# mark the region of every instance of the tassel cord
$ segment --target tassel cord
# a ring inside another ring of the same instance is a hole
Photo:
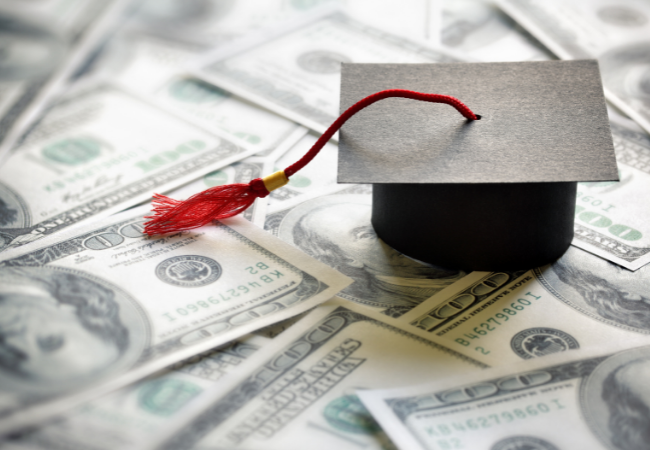
[[[478,120],[481,118],[475,114],[463,103],[454,97],[437,94],[422,93],[414,91],[399,89],[390,89],[381,91],[364,98],[347,109],[321,136],[307,153],[299,160],[295,163],[287,167],[284,172],[287,177],[290,177],[309,163],[320,151],[331,138],[342,126],[348,119],[361,110],[382,99],[394,97],[447,104],[453,107],[466,118],[469,120]]]

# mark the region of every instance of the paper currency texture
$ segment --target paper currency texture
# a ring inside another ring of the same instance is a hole
[[[644,380],[650,369],[650,347],[640,347],[602,355],[572,358],[565,357],[551,359],[527,366],[517,365],[510,368],[494,369],[478,374],[462,384],[449,380],[435,384],[390,391],[359,391],[359,396],[398,446],[404,449],[443,450],[457,448],[470,448],[478,450],[500,450],[524,448],[550,450],[570,448],[617,449],[641,449],[647,446],[647,422],[642,418],[648,408],[649,390]]]
[[[266,234],[242,218],[207,226],[192,232],[154,238],[142,236],[145,208],[130,211],[68,234],[61,233],[29,246],[29,250],[6,252],[0,264],[0,272],[3,314],[0,329],[3,338],[0,362],[0,433],[43,419],[107,391],[122,386],[189,357],[306,310],[329,298],[350,282],[347,278]]]

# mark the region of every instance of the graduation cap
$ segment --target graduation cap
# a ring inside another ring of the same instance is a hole
[[[442,266],[474,270],[506,270],[540,266],[561,257],[572,241],[577,181],[618,181],[617,168],[598,65],[595,60],[504,63],[390,64],[342,64],[341,115],[301,161],[268,177],[245,184],[219,187],[217,191],[204,191],[182,203],[157,195],[157,207],[144,232],[155,234],[201,226],[213,219],[232,216],[275,188],[284,185],[292,174],[308,163],[339,128],[339,183],[373,183],[372,223],[378,236],[393,248],[416,259]],[[447,107],[454,106],[462,116]]]

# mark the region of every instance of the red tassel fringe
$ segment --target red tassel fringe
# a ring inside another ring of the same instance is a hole
[[[145,224],[145,233],[149,235],[166,234],[201,227],[215,220],[228,218],[238,214],[251,206],[255,199],[259,197],[265,197],[268,193],[261,179],[257,178],[248,184],[233,184],[213,187],[192,196],[184,201],[175,200],[163,195],[155,194],[153,202],[153,215],[144,217],[151,220]]]

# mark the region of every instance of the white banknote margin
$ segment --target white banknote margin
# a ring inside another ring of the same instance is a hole
[[[425,8],[426,8],[426,20],[424,40],[430,44],[428,45],[433,45],[437,47],[442,47],[441,43],[443,4],[442,0],[427,0]]]
[[[402,450],[428,450],[413,435],[404,423],[393,412],[387,403],[391,399],[424,395],[436,393],[460,387],[482,381],[520,373],[527,373],[546,368],[576,361],[586,360],[596,357],[609,356],[617,352],[610,347],[606,348],[591,347],[587,349],[565,353],[552,354],[545,357],[503,366],[490,368],[458,378],[450,378],[416,386],[392,389],[362,390],[356,391],[363,404],[393,441]]]
[[[510,0],[495,0],[498,6],[507,14],[520,24],[536,38],[560,58],[564,60],[572,60],[575,58],[570,54],[559,44],[554,41],[544,30],[528,19],[526,15],[519,10]],[[604,85],[603,88],[606,99],[638,123],[646,132],[650,133],[650,121],[639,114],[618,96],[612,92]]]
[[[278,239],[269,239],[268,233],[244,219],[237,217],[224,220],[223,224],[270,252],[279,255],[296,267],[320,280],[328,278],[328,288],[314,297],[295,306],[271,314],[185,349],[146,363],[136,369],[130,369],[114,378],[96,386],[89,386],[81,391],[30,406],[13,414],[0,423],[0,436],[36,424],[63,413],[78,405],[125,386],[157,372],[171,365],[238,339],[259,329],[304,312],[327,300],[350,284],[352,280],[342,274]],[[90,232],[98,228],[136,217],[143,217],[149,213],[148,204],[89,224],[62,232],[0,255],[0,261],[16,258],[23,255]]]
[[[193,412],[187,411],[187,415],[165,434],[159,436],[158,440],[147,449],[166,449],[167,441],[182,433],[184,428],[208,408],[219,401],[240,383],[265,363],[274,358],[279,353],[324,318],[339,307],[352,311],[421,338],[445,350],[450,354],[480,368],[490,367],[472,357],[452,349],[430,336],[424,336],[418,335],[417,330],[407,329],[394,319],[382,314],[378,311],[370,309],[335,296],[329,301],[320,305],[286,331],[273,339],[273,343],[266,346],[263,353],[259,352],[244,362],[233,376],[222,378],[223,382],[203,395],[202,404],[197,403],[193,405]]]
[[[303,138],[309,131],[309,129],[299,124],[298,127],[287,136],[283,142],[282,142],[270,151],[266,151],[257,153],[256,156],[262,157],[268,160],[272,165]]]
[[[292,21],[284,27],[268,31],[248,40],[238,42],[205,57],[199,59],[187,69],[191,75],[205,80],[282,116],[305,126],[321,134],[328,128],[315,121],[303,116],[247,90],[229,81],[208,72],[203,68],[215,63],[237,55],[311,25],[319,21],[340,15],[354,22],[363,24],[364,27],[375,30],[379,33],[389,36],[395,36],[394,34],[372,25],[368,25],[357,20],[336,9],[324,9],[316,12],[314,16],[310,16]],[[470,62],[474,61],[467,56],[451,50],[435,46],[423,39],[405,38],[399,37],[399,39],[429,51],[436,52],[444,56],[455,59],[460,62]],[[338,141],[338,132],[332,136],[332,141]]]
[[[114,4],[109,6],[102,16],[92,27],[58,70],[51,76],[31,103],[19,116],[5,136],[0,140],[0,167],[12,153],[13,147],[24,134],[29,131],[29,127],[36,121],[46,108],[61,92],[67,85],[68,80],[90,55],[112,29],[114,25],[130,8],[133,0],[114,0]]]

